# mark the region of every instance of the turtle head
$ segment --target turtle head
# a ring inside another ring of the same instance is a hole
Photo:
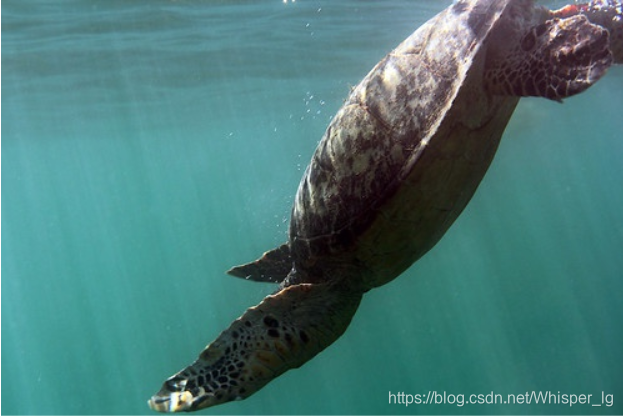
[[[243,399],[259,389],[282,372],[275,374],[277,369],[281,369],[283,365],[274,351],[275,344],[266,343],[261,347],[250,339],[263,337],[251,329],[260,323],[251,322],[248,316],[257,316],[257,310],[250,309],[241,318],[237,320],[213,342],[205,348],[196,361],[164,382],[162,388],[147,403],[154,411],[169,412],[194,411],[234,400]],[[266,331],[261,326],[257,330]]]
[[[195,369],[201,369],[201,363],[196,362],[165,381],[160,391],[150,398],[148,402],[149,407],[155,411],[162,412],[171,412],[192,411],[218,404],[235,399],[240,399],[243,397],[238,398],[224,385],[215,381],[211,384],[206,384],[208,377],[197,375]]]
[[[192,411],[227,402],[246,398],[289,369],[299,367],[332,343],[344,333],[362,298],[362,291],[333,284],[312,284],[304,283],[289,286],[267,297],[258,305],[249,309],[214,341],[206,347],[195,362],[165,381],[160,391],[147,402],[154,411],[165,412]]]

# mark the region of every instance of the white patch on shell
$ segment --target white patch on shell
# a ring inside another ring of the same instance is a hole
[[[382,74],[382,79],[384,84],[386,84],[388,91],[395,91],[396,87],[397,86],[404,82],[403,78],[398,68],[396,68],[393,62],[389,61],[387,65],[386,65]]]

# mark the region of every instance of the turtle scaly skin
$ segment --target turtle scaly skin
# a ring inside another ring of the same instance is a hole
[[[620,29],[620,7],[614,6],[598,11],[578,8],[552,12],[527,0],[464,0],[455,3],[422,26],[373,68],[354,90],[329,125],[299,185],[292,212],[289,241],[254,262],[230,269],[232,275],[259,281],[280,283],[279,290],[245,313],[208,345],[195,362],[167,380],[148,405],[158,411],[190,411],[247,397],[286,371],[301,366],[340,337],[348,326],[365,292],[391,281],[435,245],[466,206],[491,163],[504,130],[521,96],[534,95],[558,101],[587,89],[599,79],[614,61],[621,58],[611,52],[620,47],[609,34]]]

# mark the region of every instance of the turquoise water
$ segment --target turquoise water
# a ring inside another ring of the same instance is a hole
[[[146,400],[159,389],[163,380],[193,360],[203,347],[248,307],[259,302],[275,286],[241,281],[223,274],[232,265],[246,262],[285,240],[291,203],[301,175],[325,127],[350,90],[382,56],[448,2],[244,2],[129,2],[117,1],[3,2],[2,15],[2,414],[149,414]],[[286,373],[251,398],[202,411],[206,414],[617,414],[623,413],[623,324],[623,213],[623,68],[618,67],[587,92],[562,104],[525,98],[514,115],[492,167],[467,210],[437,246],[400,278],[367,294],[346,335],[303,368]],[[428,394],[522,394],[533,391],[592,395],[592,403],[601,403],[602,392],[612,395],[612,405],[409,405],[390,403],[390,394]]]

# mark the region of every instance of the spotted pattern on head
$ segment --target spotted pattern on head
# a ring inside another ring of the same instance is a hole
[[[289,369],[298,367],[329,345],[345,331],[358,306],[362,293],[352,288],[345,289],[327,285],[300,284],[291,286],[265,298],[260,304],[249,309],[203,351],[195,362],[167,380],[159,392],[150,399],[149,404],[152,409],[163,412],[180,411],[191,411],[229,401],[246,398]]]
[[[245,398],[256,390],[249,387],[263,385],[275,375],[274,368],[280,368],[283,357],[291,350],[296,350],[309,343],[309,337],[306,332],[281,322],[272,314],[261,313],[263,318],[252,317],[242,318],[234,322],[227,332],[227,338],[222,336],[207,347],[192,365],[165,381],[163,388],[166,394],[161,396],[167,401],[162,403],[169,409],[159,411],[189,411],[201,408],[207,404],[212,404]],[[177,401],[172,401],[170,397],[177,398]],[[158,407],[157,401],[154,406]]]

